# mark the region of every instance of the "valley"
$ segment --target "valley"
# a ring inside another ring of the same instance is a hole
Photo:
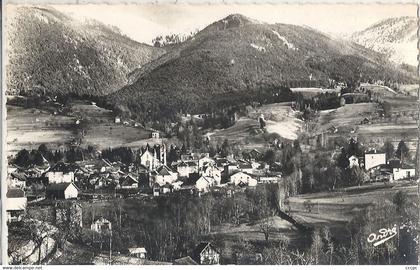
[[[382,20],[360,31],[339,38],[303,24],[287,24],[280,20],[267,24],[238,13],[225,14],[186,34],[158,34],[147,44],[139,41],[109,22],[99,18],[83,20],[79,14],[68,14],[50,6],[8,6],[6,85],[6,152],[8,165],[5,182],[9,264],[185,265],[214,264],[228,265],[281,264],[297,265],[398,264],[412,265],[418,262],[418,229],[419,114],[417,97],[418,79],[414,66],[410,66],[408,49],[399,56],[398,49],[412,44],[413,19],[407,16]],[[127,15],[141,29],[146,25],[163,29],[161,20],[175,20],[133,7]],[[385,243],[367,241],[371,234],[390,225],[398,229],[398,236]],[[144,20],[138,11],[149,13],[150,21]]]

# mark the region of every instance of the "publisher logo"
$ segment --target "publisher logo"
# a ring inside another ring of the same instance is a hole
[[[373,243],[373,247],[374,245],[375,247],[384,243],[397,235],[397,227],[395,224],[394,227],[390,229],[388,228],[381,228],[378,232],[378,234],[374,233],[372,233],[368,236],[367,240],[369,243]]]

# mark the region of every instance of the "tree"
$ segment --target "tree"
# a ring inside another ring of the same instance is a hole
[[[259,226],[260,232],[264,234],[265,241],[269,242],[269,238],[271,234],[273,231],[273,221],[272,217],[267,217],[263,219],[260,222]]]
[[[229,139],[225,139],[222,144],[221,149],[221,154],[223,157],[227,157],[230,153],[230,146],[228,140]]]
[[[396,211],[401,215],[405,213],[405,210],[407,202],[407,194],[404,192],[400,190],[394,195],[393,199],[393,203],[396,207]]]
[[[396,156],[401,159],[401,164],[403,164],[404,160],[408,160],[410,158],[409,154],[409,150],[407,146],[403,140],[401,140],[398,145],[396,152]]]
[[[29,152],[25,149],[22,150],[18,152],[14,161],[15,164],[22,167],[26,167],[30,165],[31,161]]]
[[[347,154],[344,148],[342,148],[340,153],[337,159],[337,166],[341,168],[342,169],[346,169],[349,165],[349,161],[347,155]]]
[[[395,153],[395,149],[394,146],[391,141],[387,140],[384,143],[384,145],[382,149],[386,154],[387,159],[393,158]]]

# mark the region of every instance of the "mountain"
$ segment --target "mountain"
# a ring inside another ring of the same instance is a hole
[[[128,82],[127,76],[130,72],[163,54],[165,50],[136,42],[121,34],[118,29],[113,28],[93,20],[84,22],[78,21],[52,8],[45,8],[25,6],[9,9],[6,28],[7,34],[7,57],[8,61],[6,65],[7,79],[7,93],[28,95],[36,93],[55,94],[72,94],[98,96],[108,94],[121,88]]]
[[[172,117],[178,112],[206,112],[246,101],[252,101],[271,91],[273,95],[287,99],[290,94],[286,87],[291,86],[328,85],[331,79],[342,81],[377,79],[404,81],[414,81],[415,77],[412,73],[396,68],[391,63],[384,60],[382,55],[351,42],[338,40],[310,28],[284,24],[268,24],[255,21],[241,15],[234,14],[212,24],[157,59],[132,72],[130,76],[130,84],[110,96],[108,100],[122,111],[126,111],[144,119],[155,119]]]
[[[365,47],[384,54],[392,61],[399,64],[403,63],[415,66],[418,66],[417,57],[418,52],[417,47],[417,37],[418,21],[416,17],[398,17],[396,18],[391,18],[383,20],[361,31],[355,33],[351,35],[350,39],[355,42]]]

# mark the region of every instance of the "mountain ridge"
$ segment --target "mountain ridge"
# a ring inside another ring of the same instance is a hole
[[[318,31],[314,31],[306,27],[284,24],[271,24],[255,22],[244,16],[233,14],[206,27],[193,37],[132,73],[130,77],[130,84],[110,96],[109,100],[115,103],[122,111],[126,110],[138,116],[149,118],[151,111],[161,111],[158,118],[167,114],[171,116],[179,112],[199,112],[220,106],[222,101],[227,103],[226,106],[237,104],[241,98],[249,100],[258,97],[260,90],[265,89],[307,85],[313,83],[326,87],[331,81],[372,80],[384,80],[407,81],[414,80],[413,74],[400,69],[383,59],[382,55],[355,43],[335,39]],[[279,95],[289,95],[284,91],[280,91]]]
[[[97,96],[106,95],[123,87],[128,81],[127,75],[133,70],[163,54],[165,50],[136,42],[125,36],[115,29],[97,21],[91,20],[84,22],[80,22],[65,14],[49,7],[35,7],[25,6],[15,8],[13,15],[8,18],[6,30],[7,36],[7,57],[8,61],[6,65],[7,79],[7,93],[29,95],[37,93],[48,94],[71,94]]]
[[[418,19],[415,17],[405,16],[403,17],[397,17],[384,19],[360,31],[354,33],[348,38],[351,40],[361,45],[385,55],[392,61],[398,64],[408,64],[416,67],[418,63],[417,58],[417,39]]]

